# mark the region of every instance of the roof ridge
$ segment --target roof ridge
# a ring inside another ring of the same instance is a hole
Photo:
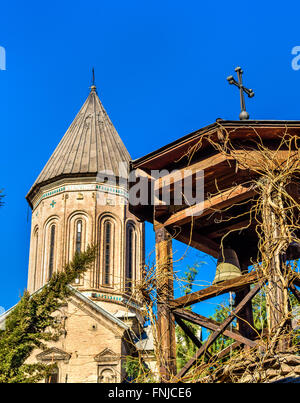
[[[129,330],[129,326],[102,307],[97,304],[78,290],[69,284],[66,286],[79,298],[83,301],[87,303],[96,310],[100,313],[101,313],[107,318],[116,323],[123,328],[127,330]]]
[[[127,330],[129,330],[129,326],[102,307],[98,305],[93,301],[78,290],[69,284],[67,286],[72,292],[75,295],[84,302],[88,304],[93,308],[104,316],[108,319],[117,324],[121,327]],[[2,314],[0,316],[0,324],[4,322],[7,317],[13,310],[18,304],[18,302]],[[47,286],[48,286],[48,282],[41,287],[29,296],[31,297],[39,293]]]

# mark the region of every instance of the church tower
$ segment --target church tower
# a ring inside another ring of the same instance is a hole
[[[129,211],[127,177],[130,156],[100,101],[94,84],[87,99],[26,196],[28,202],[32,209],[32,219],[28,279],[28,292],[33,293],[43,287],[55,273],[61,271],[77,252],[84,251],[88,245],[97,245],[98,251],[94,266],[68,286],[73,290],[63,305],[53,313],[60,332],[59,338],[46,342],[45,349],[36,348],[25,361],[29,364],[55,364],[47,378],[40,382],[61,383],[83,383],[122,382],[127,379],[126,364],[128,356],[138,357],[155,373],[157,372],[152,327],[146,324],[142,304],[136,296],[135,289],[142,276],[144,257],[144,225]],[[0,328],[4,325],[8,312],[0,316]]]
[[[78,278],[73,286],[87,297],[93,300],[111,313],[130,304],[131,310],[139,306],[130,296],[136,283],[141,279],[142,265],[144,257],[144,225],[128,211],[126,176],[130,156],[106,112],[97,94],[94,84],[87,99],[28,193],[26,198],[32,209],[32,221],[28,281],[28,290],[32,293],[47,283],[53,274],[63,268],[74,255],[75,251],[82,251],[90,244],[97,244],[100,250],[93,269],[86,273],[82,278]]]

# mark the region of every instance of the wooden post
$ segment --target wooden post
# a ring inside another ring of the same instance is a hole
[[[240,312],[238,316],[237,321],[238,329],[241,335],[253,341],[256,335],[257,335],[255,331],[254,324],[252,304],[252,300],[250,300]],[[238,305],[243,299],[250,291],[250,285],[248,285],[240,291],[236,292],[235,305]],[[242,274],[248,273],[248,263],[240,261]],[[248,346],[245,345],[245,348],[248,349]]]
[[[290,307],[288,297],[288,288],[282,280],[283,273],[282,270],[282,259],[278,254],[272,257],[271,271],[267,288],[267,301],[268,323],[269,333],[270,335],[275,334],[279,326],[284,327],[279,338],[277,346],[277,351],[286,351],[290,344],[290,337],[288,334],[290,331]]]
[[[159,365],[161,382],[168,382],[176,373],[176,351],[175,328],[175,323],[174,316],[171,311],[169,301],[173,299],[173,280],[172,247],[172,239],[168,232],[163,228],[162,228],[155,231],[156,241],[156,270],[157,292],[157,313],[158,317],[157,326],[158,341],[159,347]]]
[[[266,266],[268,280],[268,284],[266,292],[268,324],[268,329],[270,337],[275,334],[280,326],[283,327],[277,349],[279,351],[285,351],[289,343],[289,338],[286,334],[288,329],[289,306],[288,293],[288,281],[285,275],[285,267],[283,259],[284,246],[287,238],[286,227],[286,219],[284,211],[280,191],[284,188],[284,184],[278,183],[275,191],[272,183],[266,178],[263,194],[263,213],[262,217],[263,221],[264,241],[264,254],[263,259]]]

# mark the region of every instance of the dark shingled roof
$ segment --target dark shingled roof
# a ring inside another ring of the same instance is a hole
[[[65,177],[71,177],[96,175],[100,171],[110,171],[117,177],[119,173],[119,163],[124,162],[128,164],[130,160],[130,155],[113,125],[102,104],[97,94],[95,86],[92,86],[90,94],[45,166],[28,193],[26,197],[30,204],[34,195],[41,186]]]

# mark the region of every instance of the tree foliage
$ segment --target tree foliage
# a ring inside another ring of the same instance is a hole
[[[127,375],[127,382],[140,383],[147,383],[154,382],[155,380],[151,371],[147,366],[141,356],[126,356],[123,365]]]
[[[27,364],[26,361],[35,348],[46,349],[46,342],[52,340],[57,340],[60,334],[60,327],[56,322],[53,314],[57,310],[65,303],[67,298],[72,292],[68,286],[87,270],[94,261],[97,247],[93,246],[87,248],[86,252],[76,253],[72,261],[61,271],[53,275],[47,284],[35,293],[31,295],[26,291],[19,302],[6,319],[5,326],[5,330],[0,331],[0,383],[23,383],[36,382],[46,377],[53,369],[52,365],[40,364]]]

